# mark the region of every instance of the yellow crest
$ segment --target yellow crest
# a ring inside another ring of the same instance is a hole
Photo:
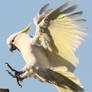
[[[24,33],[28,32],[32,24],[31,22],[26,28],[19,32],[20,33]]]

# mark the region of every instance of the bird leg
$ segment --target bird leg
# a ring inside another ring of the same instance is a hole
[[[20,87],[22,87],[22,84],[21,86],[20,81],[23,81],[24,77],[23,79],[20,75],[24,73],[25,72],[19,71],[18,71],[14,69],[7,63],[6,62],[7,66],[11,69],[10,70],[14,72],[14,74],[13,74],[8,70],[6,70],[10,76],[11,76],[16,79],[17,82]]]

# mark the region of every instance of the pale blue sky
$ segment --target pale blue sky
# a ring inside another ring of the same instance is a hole
[[[25,63],[21,56],[21,54],[17,51],[16,51],[12,53],[8,50],[8,48],[6,44],[6,41],[7,37],[13,33],[18,31],[24,28],[31,22],[33,18],[37,13],[41,7],[47,3],[50,3],[51,7],[55,8],[62,4],[64,2],[68,0],[0,0],[0,88],[9,88],[10,90],[10,92],[47,92],[59,92],[50,84],[46,83],[42,83],[37,80],[33,79],[28,79],[23,81],[25,82],[22,83],[23,87],[22,88],[18,87],[17,83],[16,83],[15,79],[11,78],[7,73],[5,70],[7,69],[5,62],[7,62],[13,66],[13,67],[17,69],[21,69],[24,65]],[[88,20],[86,24],[83,25],[86,25],[90,28],[85,32],[87,32],[89,36],[86,38],[86,42],[81,45],[79,49],[77,49],[77,53],[76,53],[79,58],[80,62],[75,72],[76,76],[79,77],[84,86],[85,90],[85,92],[91,92],[92,90],[92,27],[91,29],[92,23],[91,24],[92,17],[92,4],[91,0],[73,0],[73,4],[75,2],[79,2],[79,8],[76,10],[82,10],[84,11],[84,15],[81,17]],[[34,24],[33,24],[31,29],[29,33],[32,34],[35,32],[35,28]]]

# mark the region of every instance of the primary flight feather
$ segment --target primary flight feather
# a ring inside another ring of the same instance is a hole
[[[69,6],[71,3],[71,1],[69,1],[67,2],[54,10],[55,9],[49,9],[49,4],[47,4],[41,8],[37,16],[33,18],[34,23],[36,26],[36,31],[34,37],[31,36],[27,34],[27,31],[30,29],[31,25],[31,24],[26,28],[23,30],[19,32],[15,33],[8,38],[7,41],[8,46],[11,51],[18,49],[21,53],[26,63],[26,64],[23,69],[19,72],[17,72],[18,74],[15,73],[15,78],[17,78],[17,81],[21,81],[25,79],[25,78],[32,77],[36,78],[43,82],[48,82],[54,84],[57,89],[61,92],[83,92],[83,87],[79,80],[74,76],[73,72],[75,69],[78,62],[78,58],[75,55],[75,51],[84,40],[83,37],[88,35],[82,31],[80,30],[85,30],[88,28],[86,27],[77,25],[83,23],[87,20],[83,19],[75,19],[75,18],[80,16],[83,12],[81,11],[72,13],[78,6],[78,4],[77,3],[69,7]],[[10,74],[11,74],[9,71],[7,72]]]

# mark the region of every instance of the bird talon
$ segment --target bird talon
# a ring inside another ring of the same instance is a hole
[[[22,71],[18,71],[14,69],[7,63],[5,63],[9,68],[10,70],[14,72],[16,76],[18,76],[22,74]]]
[[[22,79],[21,77],[17,77],[16,79],[17,83],[21,88],[23,86],[19,83],[23,80]]]
[[[11,77],[15,78],[15,74],[14,76],[9,70],[6,70],[10,76],[13,76]]]
[[[17,83],[21,88],[22,86],[20,83],[20,81],[24,81],[22,80],[24,79],[19,76],[14,75],[8,70],[6,70],[10,76],[16,79]]]
[[[16,69],[14,69],[7,63],[4,64],[8,64],[7,65],[10,69],[10,70],[14,72],[14,74],[13,74],[8,70],[6,70],[10,76],[16,79],[17,83],[21,88],[23,86],[19,83],[22,81],[24,81],[22,80],[24,79],[19,76],[23,73],[20,71],[21,72],[14,70]]]
[[[8,63],[5,63],[11,71],[17,72],[16,71],[16,70],[11,67]]]

